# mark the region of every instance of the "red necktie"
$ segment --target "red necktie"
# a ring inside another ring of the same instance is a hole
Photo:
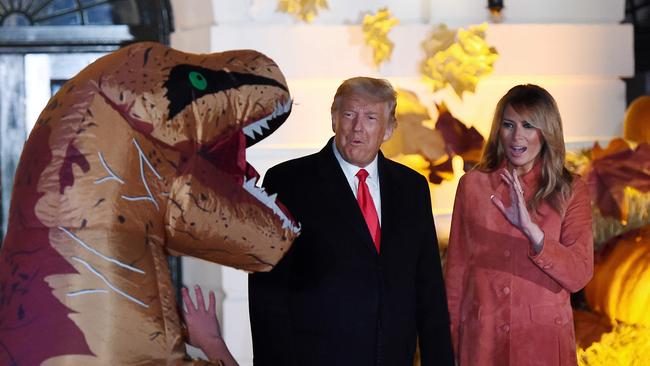
[[[368,172],[364,169],[360,169],[356,175],[359,180],[357,195],[357,200],[370,232],[378,254],[380,249],[380,240],[381,232],[378,215],[373,200],[366,183],[366,179],[368,176]]]

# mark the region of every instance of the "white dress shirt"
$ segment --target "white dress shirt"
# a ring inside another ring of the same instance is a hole
[[[376,155],[372,162],[363,168],[368,172],[368,177],[366,178],[366,182],[373,200],[374,205],[377,211],[380,225],[381,227],[381,210],[380,189],[377,165],[377,157]],[[332,146],[334,154],[344,174],[355,197],[357,196],[359,180],[356,175],[361,168],[346,161],[341,155],[336,146],[335,141],[333,141]]]

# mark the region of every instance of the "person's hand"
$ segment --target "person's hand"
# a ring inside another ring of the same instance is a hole
[[[183,302],[185,306],[184,313],[185,322],[188,329],[188,343],[196,347],[203,348],[202,345],[206,344],[215,340],[221,340],[220,325],[216,315],[216,299],[213,291],[209,291],[209,304],[206,310],[205,303],[201,286],[195,285],[195,293],[197,304],[194,304],[190,296],[187,288],[182,288],[182,294]]]
[[[213,291],[209,291],[209,304],[206,310],[202,289],[197,285],[195,286],[196,306],[192,300],[186,287],[182,288],[182,297],[185,308],[183,313],[188,332],[188,343],[202,350],[210,360],[224,362],[224,365],[238,365],[230,353],[221,335],[219,322],[216,313],[216,299]]]
[[[510,223],[524,233],[532,244],[536,253],[540,253],[544,235],[540,228],[532,221],[528,210],[524,196],[524,191],[519,180],[517,172],[514,168],[512,173],[505,169],[500,174],[503,181],[508,185],[511,205],[507,208],[500,199],[492,195],[491,199],[494,204]]]

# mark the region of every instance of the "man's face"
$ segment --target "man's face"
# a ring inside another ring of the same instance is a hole
[[[394,129],[394,123],[389,123],[389,112],[388,102],[372,102],[362,97],[352,95],[342,99],[337,112],[332,114],[332,127],[335,134],[336,147],[347,162],[360,167],[365,167],[374,159],[379,150],[381,143],[389,139]]]

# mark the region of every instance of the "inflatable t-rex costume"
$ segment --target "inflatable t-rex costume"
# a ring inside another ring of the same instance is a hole
[[[166,257],[167,252],[198,257],[248,271],[269,271],[286,251],[300,230],[282,206],[255,185],[258,175],[245,160],[245,149],[274,131],[287,118],[292,104],[284,78],[274,61],[255,51],[235,51],[205,55],[185,54],[154,43],[141,43],[124,48],[96,61],[63,86],[46,107],[26,143],[15,178],[8,231],[0,257],[0,365],[168,365],[185,364],[184,343]]]

